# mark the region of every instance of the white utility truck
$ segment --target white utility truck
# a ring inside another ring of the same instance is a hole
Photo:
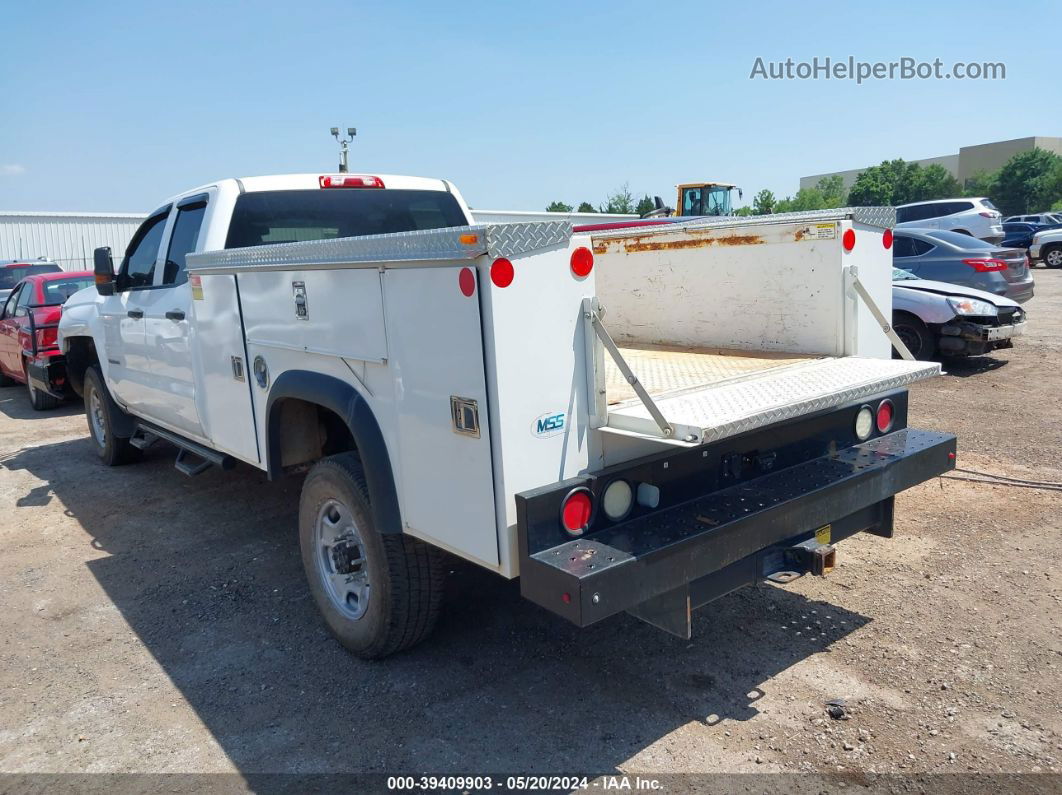
[[[133,238],[115,275],[108,248],[96,251],[96,287],[76,294],[65,306],[59,333],[70,379],[84,398],[91,436],[104,463],[118,465],[159,440],[177,447],[177,467],[187,475],[244,462],[277,477],[304,474],[299,521],[302,557],[311,590],[330,628],[347,647],[366,658],[384,656],[420,641],[431,629],[441,604],[444,551],[514,579],[527,598],[583,627],[622,611],[689,638],[691,610],[745,584],[829,572],[837,542],[859,531],[892,536],[894,494],[953,467],[955,437],[907,428],[907,384],[940,373],[936,364],[891,359],[887,336],[874,314],[889,316],[891,212],[870,207],[743,219],[711,219],[575,233],[569,222],[475,225],[455,186],[443,180],[381,175],[316,174],[226,179],[177,195],[151,214]]]

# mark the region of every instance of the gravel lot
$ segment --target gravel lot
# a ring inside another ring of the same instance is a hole
[[[838,569],[827,579],[805,577],[786,588],[764,586],[732,594],[696,614],[694,641],[685,643],[624,616],[581,632],[519,598],[517,585],[460,565],[451,579],[444,617],[430,642],[383,663],[365,663],[346,654],[326,633],[304,585],[295,535],[298,480],[273,485],[251,467],[187,478],[172,469],[173,451],[160,445],[135,466],[106,470],[90,450],[80,403],[46,414],[31,411],[23,388],[0,391],[0,594],[0,772],[521,772],[525,773],[734,771],[1057,772],[1062,768],[1062,572],[1059,561],[1062,492],[949,478],[931,481],[898,497],[896,538],[857,537],[839,546]],[[912,389],[912,424],[958,434],[960,467],[1025,479],[1062,482],[1062,272],[1037,269],[1038,295],[1029,305],[1031,331],[1010,351],[952,366],[950,375]],[[833,720],[824,709],[829,699],[845,699],[848,719]]]

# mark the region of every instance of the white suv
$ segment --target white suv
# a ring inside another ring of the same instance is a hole
[[[896,208],[897,227],[939,229],[948,230],[969,235],[996,244],[1003,240],[1004,235],[1001,223],[1001,214],[988,198],[943,199],[905,204]]]

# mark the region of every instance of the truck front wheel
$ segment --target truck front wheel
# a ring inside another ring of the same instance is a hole
[[[100,458],[107,466],[115,466],[135,460],[140,451],[129,443],[129,439],[117,436],[115,430],[117,417],[122,411],[114,401],[107,390],[102,375],[95,365],[86,370],[84,381],[84,402],[91,439]]]
[[[440,554],[419,540],[403,535],[386,535],[378,532],[369,499],[362,462],[356,453],[348,452],[325,458],[313,467],[304,481],[300,503],[300,543],[303,562],[312,594],[331,631],[346,648],[365,659],[378,659],[414,645],[431,633],[440,611],[445,574]]]

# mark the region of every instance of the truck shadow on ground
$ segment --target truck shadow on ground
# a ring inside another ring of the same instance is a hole
[[[52,419],[59,417],[75,416],[84,413],[84,408],[79,398],[65,401],[56,408],[43,411],[37,411],[33,409],[25,386],[20,383],[14,386],[0,389],[0,412],[12,419],[24,420],[43,419]]]
[[[624,615],[581,631],[520,598],[518,585],[459,562],[453,565],[444,615],[432,639],[417,648],[382,662],[366,663],[346,653],[325,630],[305,586],[295,533],[300,480],[272,483],[246,466],[231,474],[213,470],[191,480],[172,470],[173,450],[159,445],[138,464],[110,470],[98,464],[86,439],[20,450],[1,462],[9,470],[27,470],[45,482],[86,534],[65,539],[69,556],[85,543],[95,548],[85,565],[237,768],[245,772],[608,772],[683,725],[747,720],[758,714],[761,699],[786,697],[771,688],[774,675],[825,649],[871,620],[866,617],[774,587],[745,589],[698,612],[693,641],[681,641]]]

